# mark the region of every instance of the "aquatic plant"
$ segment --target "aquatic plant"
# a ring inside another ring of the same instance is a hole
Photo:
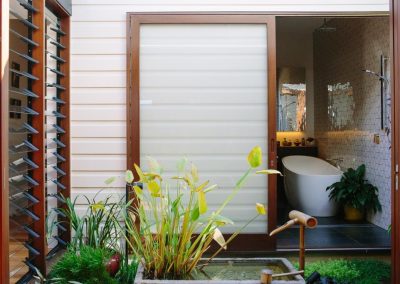
[[[195,269],[199,267],[199,262],[214,240],[221,247],[211,258],[218,254],[221,250],[226,249],[228,244],[249,224],[260,215],[266,215],[266,210],[262,204],[255,204],[255,216],[233,234],[226,241],[221,231],[221,227],[233,224],[232,220],[222,215],[224,209],[237,194],[252,173],[265,174],[281,174],[275,170],[256,170],[262,163],[262,152],[260,147],[254,147],[248,155],[247,160],[249,167],[236,183],[233,189],[219,207],[214,212],[209,212],[207,201],[207,195],[212,191],[217,189],[217,185],[212,184],[208,181],[200,181],[200,176],[197,168],[194,164],[188,165],[186,158],[178,162],[178,175],[171,178],[176,184],[176,188],[172,188],[162,175],[162,169],[156,160],[150,159],[150,168],[148,172],[144,172],[139,166],[134,165],[138,183],[134,182],[134,174],[131,170],[126,172],[126,181],[135,193],[137,200],[136,205],[127,212],[126,219],[126,228],[130,237],[127,238],[127,243],[134,254],[144,267],[146,276],[151,279],[178,279],[186,277]],[[138,185],[143,183],[143,189]]]

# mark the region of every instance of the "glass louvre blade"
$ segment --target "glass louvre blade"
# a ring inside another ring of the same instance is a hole
[[[11,233],[10,236],[10,243],[12,243],[12,246],[10,246],[9,251],[9,257],[11,257],[16,254],[20,253],[21,251],[25,249],[25,242],[28,242],[29,244],[29,238],[30,237],[26,236],[26,240],[22,240],[11,237],[12,235]]]
[[[48,246],[49,248],[54,247],[56,246],[58,242],[57,242],[56,238],[55,240],[56,235],[53,236],[52,235],[48,241]]]
[[[67,48],[59,42],[58,41],[47,34],[46,33],[46,38],[49,39],[49,42],[59,48],[63,49]]]
[[[38,12],[39,10],[37,9],[32,5],[26,1],[22,0],[16,0],[17,2],[26,9],[32,12]]]
[[[12,194],[16,192],[20,192],[28,190],[38,185],[38,183],[33,179],[27,175],[19,175],[21,176],[17,176],[10,178],[9,179],[10,193]]]
[[[54,152],[52,153],[46,157],[47,161],[47,165],[55,165],[59,163],[64,162],[67,160],[56,152]]]
[[[63,240],[58,236],[54,236],[54,237],[58,242],[60,244],[64,246],[67,246],[67,242],[66,242]]]
[[[31,254],[36,255],[34,256],[40,255],[40,252],[34,248],[34,247],[29,244],[30,243],[25,242],[24,245],[28,250]]]
[[[64,36],[67,34],[59,28],[58,28],[51,26],[50,28],[51,30],[56,32],[56,33],[61,35]]]
[[[50,139],[54,142],[52,142],[47,145],[47,149],[50,149],[63,148],[67,146],[61,142],[61,141],[56,138],[54,138]]]
[[[11,218],[10,219],[10,224],[13,226],[10,226],[10,239],[11,237],[11,236],[15,238],[26,238],[27,241],[30,238],[28,237],[29,233],[25,230],[24,230],[23,226],[18,223]]]
[[[65,162],[67,160],[65,158],[56,152],[51,153],[59,160],[62,162]]]
[[[18,20],[28,27],[36,30],[40,28],[39,27],[35,25],[31,22],[26,19],[22,16],[17,13],[17,12],[12,9],[10,9],[10,14],[11,14],[17,18]]]
[[[26,225],[21,226],[23,227],[23,228],[31,237],[38,238],[41,236],[38,234],[32,229],[28,226]]]
[[[32,40],[20,34],[14,30],[10,28],[9,31],[16,36],[21,40],[28,44],[28,45],[38,47],[39,45],[39,44]]]
[[[37,169],[38,167],[38,165],[36,164],[28,158],[27,157],[23,157],[14,161],[9,164],[10,173],[14,173],[10,176],[22,175],[21,174],[25,173],[30,170]]]
[[[30,224],[36,221],[40,220],[40,218],[35,214],[29,210],[25,208],[25,207],[14,202],[10,202],[11,207],[15,210],[16,214],[14,214],[18,217],[25,217],[29,218],[28,220],[32,221],[30,222],[28,221]]]
[[[50,198],[54,198],[58,200],[59,202],[64,203],[65,203],[65,201],[63,197],[56,193],[52,194],[48,194],[47,197]]]
[[[65,133],[65,130],[59,126],[55,124],[52,124],[50,129],[46,130],[47,133]]]
[[[21,126],[17,127],[11,127],[9,128],[9,132],[15,134],[37,134],[38,132],[37,130],[28,124],[24,122]]]
[[[29,90],[25,89],[21,89],[11,88],[9,89],[11,93],[22,95],[27,97],[38,98],[39,96]]]
[[[37,115],[43,115],[43,111],[32,108],[32,104],[39,96],[32,91],[33,81],[38,81],[41,76],[34,72],[34,66],[40,62],[44,67],[43,57],[34,55],[34,47],[38,47],[43,44],[32,40],[35,34],[34,30],[43,29],[37,22],[32,20],[38,11],[32,0],[10,0],[10,46],[9,50],[10,56],[10,76],[16,80],[9,80],[10,103],[9,108],[10,115],[9,130],[9,191],[8,195],[9,213],[9,249],[10,253],[9,262],[10,283],[31,283],[33,272],[32,260],[41,252],[34,244],[33,239],[42,237],[34,229],[42,217],[40,213],[33,212],[34,205],[45,201],[40,200],[33,194],[37,192],[39,183],[32,178],[32,174],[39,170],[40,162],[36,162],[35,155],[41,155],[37,146],[31,142],[39,133],[40,129],[32,126],[37,124]]]
[[[62,210],[58,208],[53,208],[53,211],[58,215],[63,216],[61,217],[66,218],[67,217],[63,211],[62,213]]]
[[[49,51],[46,50],[46,53],[53,59],[59,62],[64,63],[67,61],[62,58],[54,54]]]
[[[24,153],[33,152],[38,151],[38,148],[36,147],[27,140],[23,140],[23,142],[16,145],[13,145],[9,147],[9,152],[13,154]]]
[[[56,83],[46,83],[46,86],[49,87],[53,87],[60,90],[66,90],[66,88]]]
[[[65,190],[66,188],[66,186],[65,186],[56,179],[51,179],[50,181],[57,185],[60,189]]]
[[[25,77],[32,80],[38,80],[39,78],[27,72],[23,71],[21,71],[10,68],[10,70],[11,72],[16,74],[16,75]]]
[[[58,176],[58,177],[65,176],[66,174],[66,172],[65,172],[58,167],[56,166],[52,166],[53,169],[57,172]]]
[[[10,48],[9,50],[14,53],[23,58],[33,63],[38,63],[39,61],[33,58],[26,54],[23,54]]]
[[[57,243],[57,245],[49,251],[47,257],[46,255],[46,260],[50,260],[51,259],[55,256],[56,256],[58,252],[62,249],[64,249],[61,245]]]
[[[58,112],[53,110],[54,111],[46,111],[46,116],[54,116],[58,118],[66,118],[66,116],[61,113]]]
[[[26,210],[31,210],[31,207],[37,203],[38,201],[37,202],[33,202],[27,198],[24,192],[9,197],[10,204],[18,204],[16,205]]]
[[[38,199],[29,193],[27,192],[21,192],[10,196],[9,199],[10,201],[15,203],[18,204],[25,204],[23,208],[27,208],[33,205],[38,203],[39,201]]]
[[[60,76],[65,76],[65,74],[61,72],[61,71],[54,68],[49,67],[45,67],[48,69],[52,72]]]
[[[66,89],[63,85],[60,79],[66,75],[60,70],[61,64],[67,62],[63,57],[61,51],[66,48],[60,41],[60,36],[65,34],[58,23],[59,19],[50,10],[46,9],[46,38],[47,47],[45,61],[46,68],[51,72],[47,72],[47,76],[45,82],[47,95],[45,96],[46,102],[46,114],[47,118],[46,133],[46,188],[47,205],[46,207],[48,216],[53,215],[54,219],[51,228],[48,228],[47,234],[51,237],[47,245],[48,248],[47,257],[51,257],[53,252],[67,245],[65,241],[60,238],[58,234],[67,231],[65,227],[60,225],[61,217],[65,218],[66,216],[58,206],[63,202],[65,202],[60,192],[67,188],[60,182],[60,178],[68,174],[61,168],[61,163],[66,161],[65,157],[61,156],[57,151],[61,148],[67,147],[59,138],[59,134],[67,133],[60,125],[61,119],[66,118],[66,115],[60,111],[60,106],[67,103],[60,97],[60,93]],[[57,119],[50,118],[51,116]]]
[[[53,157],[48,157],[46,161],[47,166],[54,165],[56,165],[62,161],[59,161],[56,157],[52,156]]]
[[[63,232],[67,232],[67,228],[66,228],[59,222],[56,223],[57,228],[63,231]]]
[[[19,113],[29,115],[38,115],[39,113],[32,109],[28,107],[24,106],[16,106],[12,105],[14,106],[9,106],[9,112],[12,113]]]
[[[33,265],[32,261],[33,261],[35,257],[32,257],[32,258],[24,260],[25,265],[27,266],[34,271],[41,271],[39,270]]]
[[[56,97],[50,97],[46,96],[46,100],[54,101],[55,102],[61,104],[65,104],[65,101],[62,100]]]
[[[29,269],[26,265],[25,261],[29,256],[28,250],[24,249],[21,254],[10,257],[9,261],[10,265],[9,270],[10,279],[16,276],[18,277],[16,280],[20,278],[18,276],[22,275]],[[14,282],[12,283],[16,283],[18,282]]]
[[[12,224],[12,226],[10,226],[10,236],[14,236],[14,238],[18,238],[16,237],[23,238],[25,235],[27,240],[30,237],[37,238],[41,235],[38,234],[33,230],[29,227],[33,222],[29,222],[29,220],[27,219],[23,219],[18,222],[12,218],[10,218],[10,224]],[[23,223],[25,224],[20,224]]]

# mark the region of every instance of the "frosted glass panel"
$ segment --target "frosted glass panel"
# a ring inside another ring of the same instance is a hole
[[[247,168],[246,155],[253,146],[258,145],[267,150],[267,63],[266,44],[267,26],[262,24],[147,24],[140,27],[140,92],[141,164],[145,166],[145,156],[152,156],[162,164],[167,174],[171,176],[175,174],[176,161],[184,155],[198,166],[202,180],[209,180],[219,185],[219,189],[209,193],[207,199],[211,210],[215,209],[232,189],[236,181]],[[258,176],[251,179],[247,185],[222,214],[235,221],[235,226],[225,228],[225,232],[231,232],[256,215],[255,202],[267,203],[267,177]],[[267,217],[261,217],[246,229],[247,233],[265,233],[267,229]],[[265,154],[264,161],[268,161]]]

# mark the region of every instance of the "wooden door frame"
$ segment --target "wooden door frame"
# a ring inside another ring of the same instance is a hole
[[[275,17],[270,15],[246,14],[220,14],[216,13],[202,14],[177,14],[127,13],[127,83],[127,167],[131,169],[134,163],[140,165],[140,88],[139,84],[140,80],[139,50],[140,44],[140,24],[263,24],[267,25],[267,66],[268,70],[266,79],[268,83],[267,88],[268,129],[266,129],[268,136],[268,168],[276,168],[276,117],[275,113],[276,91],[276,67],[275,24]],[[240,234],[230,246],[230,251],[269,251],[274,249],[276,245],[276,238],[267,238],[266,234],[276,227],[276,216],[277,212],[276,195],[276,176],[270,175],[268,178],[268,199],[265,201],[268,205],[268,231],[263,234]]]
[[[1,163],[0,176],[1,180],[0,193],[0,243],[0,283],[8,283],[9,279],[9,232],[8,185],[8,130],[9,96],[8,92],[9,76],[9,35],[9,0],[0,0],[0,36],[1,40],[0,53],[0,111],[1,109],[0,118],[0,159]],[[6,13],[1,12],[6,10]]]
[[[398,167],[400,160],[400,100],[399,96],[400,88],[400,12],[400,0],[390,0],[391,20],[390,19],[391,26],[391,62],[392,72],[391,76],[392,106],[392,173],[392,193],[391,197],[392,209],[391,235],[392,241],[392,283],[400,283],[400,198],[398,180]]]

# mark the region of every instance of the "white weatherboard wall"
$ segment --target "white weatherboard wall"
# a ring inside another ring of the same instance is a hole
[[[211,12],[228,11],[232,12],[295,11],[347,12],[358,11],[389,11],[388,0],[245,0],[72,0],[73,12],[71,28],[71,85],[72,185],[72,195],[85,194],[92,195],[103,187],[103,181],[110,176],[122,175],[126,167],[126,105],[126,12],[181,12],[200,11]],[[103,191],[103,195],[109,193],[124,193],[124,184],[121,178],[110,188]]]

